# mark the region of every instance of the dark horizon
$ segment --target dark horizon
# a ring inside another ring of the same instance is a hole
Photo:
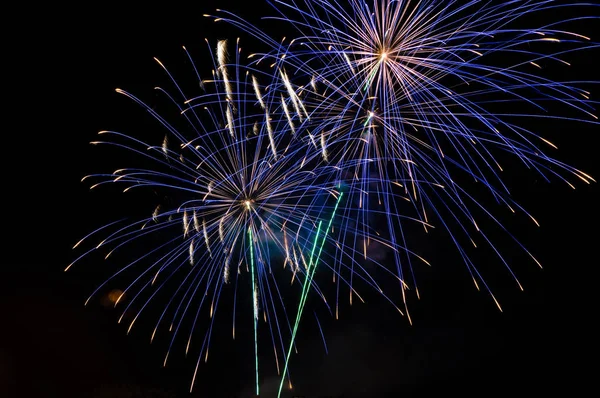
[[[66,274],[62,270],[79,255],[70,248],[86,234],[134,209],[144,194],[123,194],[112,188],[89,191],[89,183],[79,181],[84,175],[129,166],[128,155],[89,144],[100,130],[126,131],[134,135],[152,127],[137,106],[113,90],[120,87],[144,98],[151,98],[157,81],[165,82],[154,56],[185,76],[189,66],[181,46],[186,45],[197,58],[207,55],[206,36],[214,47],[218,38],[244,37],[201,16],[219,7],[256,19],[266,7],[211,0],[194,7],[176,5],[168,9],[92,5],[86,15],[72,16],[70,8],[23,10],[16,16],[24,30],[13,34],[6,62],[13,72],[4,75],[11,91],[5,111],[14,122],[5,123],[5,163],[4,216],[8,216],[1,283],[0,397],[154,397],[252,396],[254,375],[252,349],[242,337],[232,343],[230,333],[213,340],[208,365],[201,365],[193,395],[187,393],[196,361],[174,355],[171,365],[162,369],[166,341],[149,343],[151,328],[141,323],[127,336],[127,326],[116,324],[121,311],[108,308],[99,298],[84,308],[85,299],[104,280],[99,261],[85,261]],[[596,301],[592,275],[598,262],[598,184],[578,183],[575,191],[556,179],[548,184],[515,161],[504,174],[515,198],[536,216],[540,229],[519,219],[507,225],[544,266],[542,270],[512,246],[502,246],[525,287],[522,293],[497,262],[489,280],[504,312],[499,312],[488,293],[477,292],[457,254],[438,232],[420,246],[433,267],[420,270],[420,301],[411,298],[412,326],[382,299],[370,294],[370,302],[343,306],[341,319],[333,322],[322,309],[319,313],[329,352],[327,356],[314,321],[298,339],[300,353],[291,359],[291,373],[295,388],[287,396],[382,397],[484,387],[478,393],[529,389],[541,393],[569,387],[571,394],[587,391],[593,380],[593,369],[588,363],[596,345],[592,316]],[[540,131],[560,148],[545,152],[595,177],[600,176],[597,160],[599,126],[563,122],[541,123]],[[570,55],[571,67],[558,70],[568,79],[597,80],[596,49]],[[262,380],[264,396],[278,380],[271,351],[264,347]],[[581,23],[576,30],[600,42],[599,28],[589,21]],[[599,84],[588,84],[592,99],[598,97]]]

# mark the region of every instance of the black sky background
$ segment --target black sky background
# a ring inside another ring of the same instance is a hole
[[[115,322],[120,313],[96,303],[85,309],[82,303],[100,282],[97,263],[80,265],[72,274],[61,272],[76,256],[70,248],[85,234],[136,206],[141,196],[121,194],[114,190],[89,191],[89,184],[78,182],[84,175],[128,166],[127,157],[89,143],[101,129],[134,132],[143,112],[113,89],[119,87],[146,98],[163,74],[151,57],[157,56],[175,70],[186,61],[181,45],[191,48],[198,57],[206,54],[205,36],[215,45],[216,39],[238,35],[201,17],[219,7],[243,13],[251,18],[261,14],[261,2],[207,1],[191,6],[179,1],[165,6],[127,6],[93,2],[79,8],[52,6],[15,9],[6,16],[19,23],[5,34],[4,64],[3,201],[3,253],[0,271],[0,397],[185,397],[195,362],[176,358],[171,367],[161,368],[164,346],[148,344],[150,330],[139,328],[126,337],[126,327]],[[308,397],[329,396],[356,397],[410,396],[438,391],[482,394],[527,389],[540,393],[566,389],[583,392],[595,380],[592,365],[596,359],[596,294],[598,186],[579,183],[576,191],[557,181],[547,184],[515,163],[505,177],[516,199],[534,214],[542,228],[519,221],[509,221],[509,227],[546,267],[542,271],[510,247],[504,252],[526,288],[522,293],[502,272],[489,280],[505,311],[500,313],[487,294],[475,291],[466,270],[440,234],[424,241],[419,249],[434,266],[421,272],[421,300],[412,302],[413,327],[377,297],[344,310],[339,322],[321,318],[330,354],[325,355],[317,330],[309,327],[299,339],[300,354],[291,359],[295,395]],[[215,340],[208,366],[202,366],[195,396],[251,396],[253,388],[252,355],[242,339],[232,343],[229,335]],[[563,123],[541,123],[538,130],[560,147],[556,157],[598,178],[598,126]],[[559,75],[564,71],[577,79],[598,79],[597,50],[568,57],[574,66],[553,72]],[[596,26],[592,22],[579,24],[577,31],[600,41]],[[278,379],[273,371],[262,373],[265,397]],[[597,100],[599,86],[588,85]]]

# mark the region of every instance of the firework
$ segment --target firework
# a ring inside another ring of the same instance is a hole
[[[459,252],[478,290],[482,285],[501,308],[476,265],[470,258],[466,247],[490,246],[521,289],[521,284],[487,231],[491,227],[500,228],[539,265],[538,261],[508,231],[481,198],[487,196],[513,213],[521,212],[539,226],[534,217],[511,198],[509,190],[500,177],[503,167],[500,159],[507,153],[547,181],[555,177],[574,188],[576,178],[588,184],[594,181],[591,176],[543,153],[544,147],[557,147],[530,126],[546,119],[598,124],[590,94],[579,86],[588,82],[552,80],[544,69],[567,68],[572,52],[598,47],[589,38],[568,30],[574,23],[597,17],[568,16],[573,11],[590,10],[588,4],[563,4],[546,0],[493,2],[471,1],[418,1],[350,0],[346,3],[324,0],[276,1],[272,3],[278,15],[272,19],[289,23],[291,35],[280,41],[235,14],[220,10],[218,20],[237,26],[260,40],[269,50],[251,55],[256,65],[267,64],[294,77],[288,84],[303,86],[303,102],[309,117],[300,125],[319,138],[323,158],[332,164],[345,165],[336,177],[349,185],[347,201],[353,208],[343,220],[359,220],[363,226],[372,224],[375,213],[385,222],[382,233],[394,249],[394,264],[388,267],[398,276],[403,302],[410,283],[419,297],[410,256],[404,257],[410,231],[407,221],[417,220],[427,232],[435,226],[443,228]],[[368,257],[369,230],[361,231],[367,239],[347,242],[358,256]],[[472,188],[469,180],[485,188],[483,194]],[[549,17],[549,23],[523,26]],[[556,21],[557,12],[565,17]]]
[[[192,62],[197,91],[190,96],[161,61],[156,60],[172,83],[172,90],[156,88],[175,112],[176,120],[169,119],[129,92],[117,90],[147,111],[167,133],[155,146],[140,138],[113,131],[102,131],[99,136],[111,139],[92,143],[113,145],[138,155],[149,167],[120,169],[111,174],[97,174],[83,178],[97,181],[92,188],[108,184],[123,184],[125,190],[151,188],[170,199],[134,223],[113,222],[85,237],[76,247],[90,240],[102,231],[105,235],[98,244],[81,255],[74,263],[99,251],[120,264],[118,271],[95,290],[86,303],[111,282],[131,278],[114,303],[128,302],[119,320],[128,322],[128,333],[150,303],[160,303],[161,309],[150,337],[151,342],[160,334],[169,333],[169,347],[164,360],[165,367],[177,336],[186,340],[185,356],[194,349],[198,356],[191,384],[193,389],[200,362],[207,361],[214,323],[221,295],[233,294],[232,338],[236,337],[236,311],[238,307],[253,314],[246,319],[253,321],[257,395],[259,382],[259,331],[270,335],[278,372],[285,374],[290,353],[285,335],[289,335],[293,344],[308,292],[314,290],[325,299],[313,278],[326,241],[332,239],[327,246],[342,247],[328,230],[334,227],[333,215],[343,195],[341,185],[328,176],[337,170],[323,161],[321,153],[309,141],[295,138],[289,109],[301,111],[300,98],[291,86],[274,96],[260,81],[264,74],[239,64],[240,49],[237,44],[229,55],[226,41],[217,43],[213,69],[209,79],[201,79],[196,65]],[[300,304],[286,303],[279,285],[290,286],[290,281],[300,287]],[[201,318],[209,319],[203,339],[192,338],[204,323]],[[287,314],[290,310],[296,313],[295,323],[290,322]],[[127,261],[135,247],[140,253]]]

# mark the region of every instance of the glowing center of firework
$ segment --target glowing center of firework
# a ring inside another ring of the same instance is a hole
[[[383,51],[382,53],[381,51],[380,58],[383,62],[384,61],[386,60],[388,55],[387,52]]]
[[[247,210],[250,210],[252,202],[251,200],[244,200],[243,203]]]

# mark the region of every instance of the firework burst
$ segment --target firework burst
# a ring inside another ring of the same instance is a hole
[[[202,79],[193,63],[194,78],[199,82],[199,93],[189,96],[161,61],[156,60],[172,82],[172,90],[157,88],[178,115],[178,121],[169,120],[129,92],[117,90],[147,111],[166,131],[165,137],[155,146],[138,138],[114,131],[102,131],[99,136],[111,139],[91,143],[115,145],[151,162],[152,167],[119,169],[112,173],[87,176],[84,180],[97,179],[92,188],[108,184],[123,184],[126,190],[148,188],[165,194],[177,205],[159,204],[150,215],[131,224],[113,223],[97,230],[76,244],[77,248],[102,231],[106,234],[99,243],[81,255],[75,262],[105,249],[105,259],[116,257],[121,264],[126,256],[118,257],[125,247],[138,247],[142,253],[120,266],[118,271],[95,290],[86,303],[112,281],[131,275],[131,279],[114,304],[127,302],[119,321],[128,321],[128,334],[149,304],[163,300],[150,340],[162,333],[169,333],[170,344],[164,360],[165,367],[177,337],[185,340],[185,356],[194,348],[198,356],[192,382],[193,388],[200,361],[207,361],[214,323],[221,295],[233,294],[232,338],[236,337],[236,308],[252,307],[257,395],[259,382],[258,369],[259,329],[268,330],[278,372],[285,375],[290,352],[284,338],[289,335],[293,344],[308,293],[312,289],[328,304],[313,278],[321,256],[328,257],[328,246],[343,248],[334,234],[327,233],[335,227],[333,216],[343,195],[341,185],[328,176],[337,170],[323,161],[321,152],[307,140],[295,139],[290,110],[301,112],[300,99],[291,87],[274,95],[259,80],[265,76],[258,71],[239,64],[240,48],[236,45],[233,54],[227,55],[227,42],[219,41],[214,56],[214,67],[209,79]],[[300,286],[300,301],[288,304],[279,286],[289,286],[290,282]],[[204,316],[209,319],[203,338],[193,338],[202,325]],[[297,318],[292,322],[287,314],[295,310]],[[194,347],[194,341],[202,342],[201,347]]]
[[[563,4],[546,0],[490,2],[476,1],[419,1],[349,0],[347,4],[324,0],[307,0],[292,2],[282,0],[271,3],[279,16],[269,18],[290,24],[292,36],[278,40],[234,14],[222,10],[217,19],[241,28],[267,45],[268,51],[251,55],[256,65],[267,64],[277,69],[286,69],[296,85],[304,87],[304,103],[310,117],[302,124],[321,140],[323,156],[334,153],[327,160],[333,164],[344,164],[343,172],[335,176],[350,186],[347,202],[362,210],[344,219],[360,219],[362,226],[370,225],[369,217],[377,211],[385,221],[386,239],[397,249],[408,247],[406,219],[418,220],[427,231],[436,226],[444,229],[458,250],[478,289],[482,286],[492,293],[465,247],[488,246],[500,259],[521,289],[521,284],[486,230],[494,226],[501,229],[539,265],[538,261],[509,232],[489,208],[489,199],[513,212],[522,212],[537,225],[535,218],[511,198],[509,189],[501,177],[505,152],[547,180],[558,178],[574,189],[575,178],[589,184],[594,181],[591,176],[546,154],[543,149],[557,147],[531,126],[547,119],[598,124],[590,94],[579,86],[591,82],[554,80],[546,69],[567,68],[572,52],[598,47],[590,38],[570,31],[569,27],[583,20],[597,18],[577,16],[571,12],[591,6],[587,4]],[[408,280],[416,287],[411,257],[403,257],[404,250],[393,250],[395,261],[391,268],[399,278],[404,303]],[[354,240],[354,252],[367,257],[368,248],[365,242]],[[469,181],[484,187],[487,200]],[[522,26],[538,20],[534,27]],[[556,12],[565,16],[556,21]]]

